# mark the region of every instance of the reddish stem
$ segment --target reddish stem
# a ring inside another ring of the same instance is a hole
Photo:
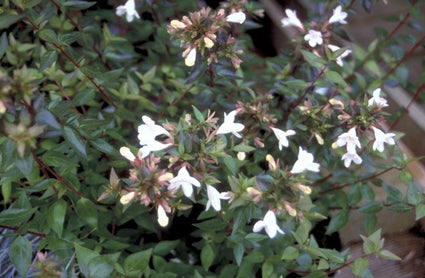
[[[41,233],[34,232],[30,231],[26,231],[26,234],[29,234],[40,237],[45,238],[46,236],[45,234]],[[19,228],[15,227],[8,226],[4,225],[0,225],[0,228],[2,228],[10,230],[18,231]]]

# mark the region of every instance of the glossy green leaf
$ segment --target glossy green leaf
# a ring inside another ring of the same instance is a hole
[[[65,126],[63,130],[64,135],[65,139],[76,152],[86,159],[87,159],[87,156],[85,143],[77,133],[75,130],[69,127]]]
[[[39,69],[40,72],[48,68],[49,67],[56,61],[58,56],[56,51],[54,50],[48,50],[50,51],[46,51],[42,56],[40,60],[40,64]]]
[[[347,211],[342,210],[333,216],[332,217],[327,229],[326,234],[331,234],[339,230],[347,224],[349,217],[349,212]]]
[[[341,85],[345,87],[348,86],[344,79],[343,78],[338,72],[334,71],[331,71],[329,70],[325,72],[325,75],[327,79],[337,84]]]
[[[420,204],[416,206],[415,213],[415,219],[416,221],[424,217],[425,217],[425,204]]]
[[[274,271],[274,268],[272,263],[268,261],[265,261],[262,266],[262,277],[265,278],[271,277]]]
[[[57,200],[49,209],[49,214],[47,217],[47,221],[52,230],[56,232],[59,237],[63,236],[62,235],[63,230],[64,226],[65,216],[67,208],[67,203],[63,200]]]
[[[0,225],[13,226],[17,226],[22,224],[28,220],[37,209],[38,208],[26,209],[20,209],[10,208],[1,212],[0,213]]]
[[[365,269],[369,266],[369,262],[368,259],[364,258],[357,258],[350,266],[350,268],[354,275],[359,276],[362,274]]]
[[[86,9],[96,4],[96,2],[84,1],[77,1],[71,0],[73,1],[67,1],[62,4],[63,6],[67,7],[71,7],[75,9],[81,10]]]
[[[152,254],[152,249],[146,249],[148,250],[141,251],[130,255],[125,259],[123,264],[124,270],[126,275],[131,277],[136,276],[138,277],[143,275],[143,273],[147,270],[150,258]]]

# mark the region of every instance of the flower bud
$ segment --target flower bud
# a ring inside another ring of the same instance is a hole
[[[137,196],[137,192],[135,191],[131,191],[133,192],[130,192],[124,195],[120,198],[120,203],[124,205],[127,204],[133,199]]]
[[[185,57],[185,65],[189,67],[190,67],[194,65],[196,60],[196,56],[197,52],[196,53],[196,48],[192,48],[187,55],[186,57],[185,53],[186,55],[186,50],[183,54],[183,57]]]
[[[136,158],[133,153],[132,153],[128,147],[121,147],[119,150],[120,154],[131,162],[133,162]]]
[[[277,170],[277,166],[276,162],[273,157],[269,154],[267,154],[266,157],[266,161],[268,161],[269,169],[274,172],[275,171]]]
[[[297,213],[295,209],[287,202],[284,202],[284,205],[286,210],[289,214],[290,215],[294,217],[298,214]]]
[[[241,161],[243,161],[246,157],[246,156],[245,152],[238,152],[237,154],[237,158]]]
[[[207,48],[212,48],[214,46],[214,42],[209,38],[208,37],[204,37],[204,41],[206,49]]]
[[[172,20],[170,23],[170,24],[173,28],[180,29],[184,29],[186,26],[187,25],[182,22],[178,20]]]
[[[298,189],[299,189],[303,192],[308,195],[311,194],[312,190],[311,189],[309,186],[306,186],[300,183],[297,184]]]
[[[169,221],[169,219],[164,209],[160,204],[157,209],[158,220],[157,218],[157,220],[160,226],[162,227],[166,227],[168,225]]]
[[[246,19],[246,17],[245,13],[241,12],[237,12],[232,14],[231,14],[226,17],[227,22],[242,24]]]
[[[160,182],[164,181],[168,181],[172,179],[173,178],[173,174],[171,173],[166,173],[158,177],[158,181]]]

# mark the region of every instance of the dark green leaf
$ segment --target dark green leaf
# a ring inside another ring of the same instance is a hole
[[[388,205],[387,209],[393,211],[401,213],[408,212],[411,210],[411,206],[408,205],[404,203],[396,203],[389,206]]]
[[[313,53],[309,51],[301,50],[301,51],[303,55],[305,60],[312,66],[316,68],[320,68],[326,63],[325,60],[319,57]]]
[[[13,14],[9,13],[5,14],[5,13],[0,16],[0,30],[8,28],[10,25],[14,24],[18,21],[22,19],[25,16],[21,14]],[[6,36],[6,33],[5,32],[2,34]],[[0,57],[1,59],[1,54]]]
[[[96,4],[96,2],[82,1],[66,1],[62,3],[62,5],[67,7],[71,7],[78,10],[86,9]]]
[[[153,252],[155,254],[162,256],[164,256],[170,253],[171,250],[177,247],[177,246],[180,242],[180,240],[166,241],[168,240],[162,240],[154,247]]]
[[[39,37],[43,40],[47,42],[56,43],[58,44],[59,42],[57,38],[56,34],[53,30],[49,29],[44,29],[39,32]]]
[[[76,212],[81,219],[82,219],[91,226],[93,227],[97,227],[98,221],[98,212],[95,205],[89,200],[85,198],[80,198],[77,203],[76,208]]]
[[[67,203],[63,200],[58,200],[49,208],[48,212],[47,221],[52,230],[56,232],[59,237],[61,237],[63,229],[66,211],[67,207]]]
[[[204,122],[205,120],[205,119],[202,113],[193,105],[192,104],[192,108],[194,112],[196,119],[200,122]]]
[[[265,278],[271,277],[271,276],[273,273],[274,269],[273,264],[269,261],[265,261],[262,266],[262,277]]]
[[[408,203],[413,205],[417,205],[421,203],[423,203],[424,199],[420,185],[418,184],[416,180],[412,180],[409,185],[408,187],[407,194]]]
[[[94,258],[99,256],[99,254],[98,253],[87,248],[81,246],[76,243],[74,243],[74,247],[75,249],[78,262],[80,271],[86,276],[89,277],[90,275],[90,271],[88,266],[90,261]]]
[[[17,236],[9,246],[9,256],[10,260],[15,267],[19,274],[24,278],[26,278],[29,267],[31,263],[32,255],[32,249],[31,244],[27,238],[21,236]]]
[[[425,204],[420,204],[416,206],[415,213],[415,219],[416,221],[424,217],[425,215]]]
[[[363,225],[365,230],[367,234],[372,234],[374,230],[375,232],[377,222],[377,218],[376,214],[372,213],[365,213],[363,216]]]
[[[36,114],[35,119],[38,124],[43,125],[47,125],[52,128],[58,130],[62,129],[61,128],[61,126],[57,121],[55,117],[50,111],[46,109],[42,109],[41,111]]]
[[[328,235],[333,233],[339,230],[343,227],[345,226],[348,221],[349,217],[349,213],[348,211],[340,210],[336,215],[332,216],[332,218],[328,226],[328,228],[326,232]]]
[[[49,67],[56,61],[58,56],[56,51],[54,50],[50,50],[48,51],[47,51],[41,56],[40,61],[39,71],[41,72]]]
[[[117,150],[105,140],[100,138],[98,138],[90,141],[93,146],[98,150],[109,155],[117,155],[119,154]]]
[[[282,260],[293,260],[297,258],[299,254],[299,252],[297,248],[291,246],[287,246],[289,247],[286,247],[281,257]]]
[[[325,75],[327,79],[337,84],[344,86],[348,86],[344,79],[342,77],[338,72],[328,70],[328,71],[325,72]]]
[[[152,248],[146,250],[135,253],[128,256],[124,261],[123,267],[126,275],[129,276],[134,277],[132,276],[138,277],[142,276],[148,267],[149,262],[152,252]]]
[[[30,218],[33,213],[37,210],[37,208],[27,209],[18,209],[10,208],[1,212],[0,213],[0,225],[13,226],[17,226],[22,224]]]
[[[243,256],[245,252],[244,245],[242,244],[238,244],[234,247],[233,248],[233,252],[236,262],[238,266],[241,264]]]
[[[382,208],[382,204],[378,202],[371,202],[359,208],[357,211],[363,213],[375,213],[381,210]]]
[[[3,33],[0,38],[0,59],[1,59],[6,51],[6,50],[8,46],[8,41],[7,37],[6,32],[3,32]]]
[[[87,159],[86,147],[85,144],[75,130],[69,127],[65,126],[64,129],[64,135],[65,139],[71,146],[75,151],[86,159]]]
[[[208,244],[204,246],[201,251],[201,259],[202,265],[206,271],[207,270],[208,270],[210,266],[211,266],[214,259],[214,252],[211,246],[211,245]]]

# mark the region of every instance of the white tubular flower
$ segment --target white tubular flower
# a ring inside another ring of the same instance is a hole
[[[263,220],[260,220],[255,223],[253,228],[253,232],[257,233],[264,229],[269,237],[270,238],[274,238],[277,234],[278,231],[280,234],[284,234],[284,233],[281,228],[277,225],[277,222],[276,217],[273,211],[269,210],[266,214]]]
[[[220,211],[221,209],[221,201],[219,200],[225,200],[230,199],[229,193],[227,192],[223,192],[221,193],[215,188],[213,186],[207,185],[207,192],[208,200],[206,206],[206,212],[211,206],[215,209],[213,210]]]
[[[239,132],[243,130],[245,126],[242,124],[238,123],[234,123],[235,117],[235,116],[237,112],[235,109],[234,111],[232,111],[228,114],[224,113],[224,120],[223,124],[219,127],[216,133],[217,135],[222,134],[226,134],[231,133],[235,135],[235,136],[239,138],[243,137],[237,132]]]
[[[338,136],[337,142],[336,142],[339,147],[346,145],[347,152],[350,153],[356,153],[356,146],[361,149],[361,145],[359,140],[356,134],[356,127],[352,127],[349,131]]]
[[[233,23],[244,24],[242,23],[246,20],[246,16],[245,13],[241,12],[236,12],[227,16],[226,19],[227,22]]]
[[[158,222],[161,227],[166,227],[168,225],[169,221],[169,219],[164,209],[160,204],[157,209],[157,214],[158,218],[157,219]]]
[[[140,17],[138,13],[135,8],[135,1],[133,0],[128,0],[125,5],[121,5],[117,7],[116,11],[116,15],[119,16],[126,14],[126,18],[128,22],[132,22],[134,18],[138,18],[139,19]]]
[[[361,158],[358,154],[354,152],[354,153],[347,152],[342,156],[341,160],[344,160],[344,164],[346,168],[349,168],[352,162],[354,162],[356,164],[360,164],[362,163],[362,159]]]
[[[348,49],[346,50],[336,58],[336,62],[339,66],[343,66],[343,59],[349,55],[350,53],[351,55],[351,50]],[[328,47],[333,53],[341,48],[335,45],[329,44]]]
[[[138,151],[142,153],[141,159],[145,158],[146,157],[152,152],[163,150],[172,145],[171,143],[165,144],[164,144],[153,139],[153,140],[150,141],[145,143],[145,145],[141,148]]]
[[[285,9],[285,14],[286,12],[287,17],[284,17],[281,21],[283,27],[289,26],[293,26],[298,28],[302,30],[304,30],[304,27],[302,23],[297,16],[295,10]]]
[[[321,45],[323,42],[322,33],[319,31],[313,30],[309,30],[307,34],[304,37],[304,38],[308,43],[311,47],[316,47],[316,45]]]
[[[314,160],[314,156],[306,151],[299,147],[299,150],[298,159],[295,163],[291,171],[289,171],[293,174],[297,174],[307,170],[315,172],[319,172],[319,167],[321,166],[317,163],[314,163],[313,160]]]
[[[187,197],[191,197],[193,192],[193,188],[192,186],[200,187],[201,186],[200,182],[191,176],[190,176],[188,171],[187,171],[186,167],[182,167],[179,171],[177,176],[171,179],[168,188],[169,190],[176,191],[181,187],[185,196]]]
[[[342,12],[342,8],[339,4],[333,11],[333,14],[329,20],[329,24],[336,23],[346,24],[348,22],[344,20],[347,16],[347,13],[343,11]]]
[[[209,38],[208,37],[204,37],[204,40],[203,38],[205,45],[205,47],[208,48],[212,48],[214,46],[214,42]]]
[[[379,150],[377,151],[382,152],[384,151],[384,143],[386,143],[390,145],[394,145],[395,144],[395,140],[392,138],[396,135],[393,133],[385,133],[379,129],[374,127],[371,128],[373,129],[375,136],[375,140],[372,147],[374,151],[375,150]]]
[[[387,101],[387,100],[381,97],[380,96],[381,90],[382,89],[378,88],[373,91],[373,97],[368,100],[368,106],[371,107],[375,107],[382,108],[388,106]]]
[[[295,135],[297,133],[293,130],[290,130],[284,131],[280,129],[271,127],[273,128],[270,129],[272,129],[275,135],[279,141],[279,150],[282,150],[282,146],[287,147],[289,146],[289,142],[287,138],[289,136]]]
[[[156,136],[163,135],[170,137],[170,133],[161,126],[160,125],[156,125],[154,121],[149,117],[145,115],[146,116],[142,116],[142,120],[144,124],[138,126],[138,138],[141,146],[142,145],[146,145],[154,141]]]
[[[188,48],[187,50],[183,52],[182,57],[185,58],[185,65],[189,67],[195,66],[194,65],[196,61],[197,52],[196,48]]]
[[[128,147],[121,147],[119,150],[120,154],[131,162],[133,162],[136,158],[135,156]]]
[[[127,204],[133,199],[137,196],[137,192],[135,191],[131,191],[133,192],[130,192],[124,195],[120,198],[120,203],[124,205]]]

